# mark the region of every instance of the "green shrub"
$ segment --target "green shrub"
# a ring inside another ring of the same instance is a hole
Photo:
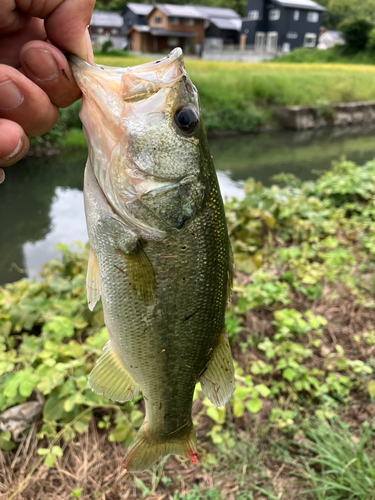
[[[351,20],[350,19],[342,22],[339,27],[343,33],[346,44],[346,49],[350,52],[356,53],[364,50],[368,44],[370,33],[373,28],[373,23],[365,19],[361,19]]]

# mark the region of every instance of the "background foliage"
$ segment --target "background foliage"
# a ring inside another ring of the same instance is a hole
[[[278,452],[282,461],[289,460],[295,471],[304,470],[308,475],[310,488],[321,489],[333,475],[324,468],[317,473],[313,462],[323,463],[329,440],[320,433],[331,435],[333,444],[342,413],[354,404],[370,408],[375,401],[374,361],[370,354],[375,346],[375,302],[373,293],[375,282],[375,161],[361,167],[342,161],[315,182],[302,183],[292,175],[282,175],[275,179],[276,184],[268,188],[250,179],[245,186],[245,199],[227,204],[227,218],[237,269],[233,301],[227,313],[227,325],[236,363],[236,389],[227,408],[216,408],[204,397],[198,385],[195,394],[195,419],[199,426],[205,421],[201,452],[202,467],[220,469],[230,460],[232,473],[241,486],[238,492],[249,492],[248,482],[236,475],[237,452],[246,442],[249,431],[257,422],[258,437],[267,441],[267,434],[273,431],[277,443],[297,436],[301,446],[285,458],[285,449]],[[64,449],[69,442],[76,443],[92,424],[111,443],[129,444],[144,416],[141,399],[119,406],[87,389],[87,377],[108,338],[100,303],[92,313],[87,309],[85,291],[87,248],[76,254],[61,245],[62,259],[44,265],[41,282],[24,279],[0,288],[0,411],[29,400],[43,400],[42,414],[37,427],[36,441],[40,460],[52,469],[65,459]],[[367,482],[353,469],[353,487],[358,489],[356,498],[370,500],[369,492],[374,491],[375,478],[369,457],[375,457],[372,445],[374,422],[369,418],[366,429],[358,430],[363,453],[367,453],[366,468],[359,468]],[[151,487],[139,479],[137,486],[146,496],[155,492],[163,476],[160,467],[152,472]],[[10,431],[1,427],[0,446],[11,457],[18,445]],[[314,498],[347,498],[348,482],[343,489],[338,474],[334,495]],[[359,449],[348,448],[346,457],[363,462]],[[206,498],[220,499],[219,493],[212,490]],[[246,455],[259,452],[247,448]],[[345,464],[337,463],[337,473]]]

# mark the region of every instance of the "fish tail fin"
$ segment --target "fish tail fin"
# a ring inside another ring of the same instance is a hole
[[[123,464],[128,472],[141,472],[148,468],[160,457],[172,454],[183,456],[190,459],[192,463],[197,464],[196,435],[192,422],[189,427],[189,432],[185,432],[183,436],[178,437],[165,440],[156,437],[153,433],[145,422],[139,430],[125,456]]]

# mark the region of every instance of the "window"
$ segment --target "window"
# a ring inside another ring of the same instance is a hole
[[[269,20],[272,21],[276,21],[280,19],[280,10],[278,9],[273,9],[269,11]]]
[[[260,52],[264,52],[266,47],[266,33],[262,32],[256,32],[255,37],[255,48],[254,46],[255,51]]]
[[[317,35],[313,33],[306,33],[304,39],[304,46],[310,48],[314,48],[316,44]]]
[[[190,18],[185,18],[184,20],[184,24],[188,26],[193,26],[195,23],[194,19]]]
[[[178,26],[179,22],[179,18],[177,17],[170,17],[169,20],[170,18],[170,23],[175,25],[177,24]]]
[[[294,21],[298,21],[300,17],[300,12],[299,10],[295,10],[293,14],[293,19]]]
[[[278,34],[277,32],[269,32],[268,34],[267,32],[267,37],[266,48],[267,52],[277,52]]]
[[[319,20],[319,14],[316,12],[308,12],[307,15],[307,21],[313,23],[317,23]]]
[[[112,29],[111,30],[111,34],[114,35],[118,35],[119,30],[115,28],[114,28]]]
[[[154,23],[157,24],[161,24],[162,22],[162,18],[160,17],[155,17],[154,19]]]
[[[98,27],[100,28],[97,28],[97,33],[101,34],[104,33],[104,29],[102,27]]]
[[[259,20],[259,11],[257,10],[250,10],[248,13],[248,19],[251,20]]]
[[[168,37],[167,42],[168,46],[171,47],[175,47],[179,45],[179,43],[178,38],[174,37]]]
[[[298,37],[298,33],[293,32],[289,32],[286,34],[286,38],[289,39],[297,39]]]

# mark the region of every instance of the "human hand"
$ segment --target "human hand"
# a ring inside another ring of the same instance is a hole
[[[1,15],[0,20],[0,167],[4,167],[14,164],[27,153],[29,146],[28,136],[41,135],[50,130],[58,120],[58,108],[67,107],[81,97],[81,93],[75,81],[63,52],[68,51],[89,62],[93,62],[91,43],[87,29],[96,0],[0,0]],[[0,182],[4,180],[4,171],[0,168]]]

